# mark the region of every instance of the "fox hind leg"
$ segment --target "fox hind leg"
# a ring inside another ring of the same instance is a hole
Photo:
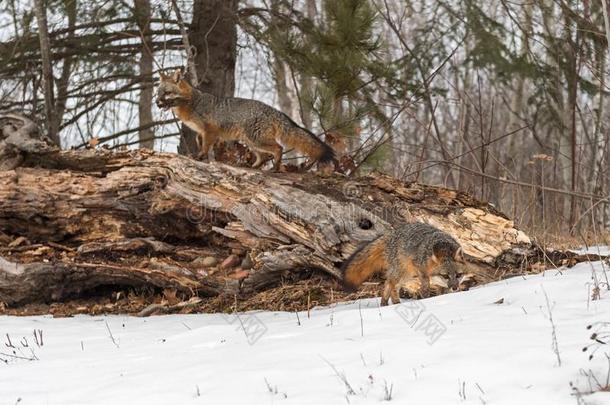
[[[395,284],[391,282],[388,280],[386,280],[382,294],[380,306],[387,306],[390,299],[391,298],[393,304],[396,304],[400,302],[396,297],[397,297],[397,290]]]
[[[274,164],[274,170],[279,172],[281,161],[283,151],[281,146],[277,144],[273,145],[266,145],[262,146],[258,145],[252,148],[254,151],[256,158],[253,168],[258,168],[264,164],[268,159],[263,158],[264,155],[269,154],[273,156]]]
[[[391,295],[391,299],[393,304],[399,304],[401,303],[399,295],[399,287],[398,287],[394,285],[392,286]]]
[[[269,159],[264,157],[265,153],[262,153],[256,150],[254,152],[256,159],[252,167],[253,168],[257,169],[261,167],[267,160]]]
[[[317,162],[317,159],[311,158],[309,158],[308,163],[307,161],[303,168],[303,171],[307,171],[313,167]]]
[[[277,144],[273,146],[273,152],[272,152],[274,160],[274,171],[278,171],[280,170],[282,157],[283,149],[281,146]]]

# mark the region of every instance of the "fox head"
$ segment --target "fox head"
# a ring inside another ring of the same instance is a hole
[[[436,272],[445,277],[448,281],[448,287],[453,290],[458,288],[459,284],[459,276],[464,273],[464,267],[465,261],[462,247],[459,247],[453,251],[453,254],[447,254],[454,249],[449,249],[449,252],[443,248],[435,250],[432,256],[432,260],[438,265]]]
[[[157,96],[156,103],[159,108],[166,109],[190,102],[192,95],[192,87],[183,77],[182,72],[179,68],[173,74],[167,75],[160,73],[160,80],[157,92]]]

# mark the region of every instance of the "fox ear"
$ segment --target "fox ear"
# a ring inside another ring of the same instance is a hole
[[[454,255],[454,260],[461,263],[464,263],[465,261],[462,247],[461,247],[457,249]]]
[[[171,78],[174,82],[178,83],[182,78],[182,71],[181,69],[177,69],[172,75]]]

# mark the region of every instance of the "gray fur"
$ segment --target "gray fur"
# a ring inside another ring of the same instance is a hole
[[[459,243],[450,235],[428,224],[416,222],[418,223],[409,223],[401,225],[388,235],[388,245],[397,247],[394,249],[389,249],[388,256],[388,261],[390,265],[397,265],[398,261],[397,252],[403,252],[413,258],[413,262],[417,265],[424,265],[429,258],[434,254],[435,248],[445,250],[447,256],[452,257],[460,247]]]
[[[254,142],[260,142],[262,135],[267,128],[266,128],[271,122],[279,123],[286,132],[299,126],[283,113],[259,101],[234,97],[219,98],[207,93],[205,93],[193,88],[192,106],[194,111],[202,115],[208,115],[216,119],[221,128],[228,129],[236,123],[242,124],[246,131],[247,136]]]
[[[440,261],[437,270],[438,274],[442,274],[448,278],[450,288],[457,287],[456,277],[460,271],[454,259],[456,254],[461,247],[459,243],[450,235],[430,225],[423,223],[408,223],[400,226],[386,236],[387,249],[386,254],[388,266],[386,277],[395,283],[400,284],[405,276],[405,271],[401,268],[399,254],[410,257],[418,271],[422,287],[422,296],[427,296],[429,292],[429,277],[423,270],[427,262],[431,257],[436,256]]]
[[[217,97],[194,88],[189,98],[183,97],[177,81],[162,80],[158,90],[157,103],[160,108],[167,108],[187,104],[190,108],[191,114],[203,122],[210,121],[219,126],[225,137],[220,138],[224,140],[238,140],[251,148],[256,155],[257,159],[253,167],[259,167],[264,161],[260,152],[273,155],[275,170],[279,169],[282,153],[286,147],[297,149],[309,157],[308,168],[317,162],[324,164],[329,163],[336,163],[336,157],[333,149],[308,130],[300,126],[285,114],[259,101],[234,97]],[[230,138],[228,134],[232,133],[235,138]],[[207,153],[207,144],[203,153]]]

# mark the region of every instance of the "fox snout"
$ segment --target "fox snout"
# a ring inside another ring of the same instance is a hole
[[[160,88],[157,94],[156,103],[159,108],[164,109],[168,109],[179,105],[188,101],[188,98],[179,93],[176,93],[172,91],[164,91]]]
[[[447,286],[449,290],[456,291],[459,286],[459,277],[462,272],[460,268],[459,264],[451,260],[448,260],[442,263],[438,273],[443,276],[447,281]]]
[[[164,98],[160,96],[157,96],[156,100],[156,104],[158,108],[165,110],[171,107],[169,101]]]
[[[161,109],[165,110],[171,107],[171,104],[167,98],[167,92],[161,87],[160,87],[157,93],[156,102],[157,107]]]
[[[182,72],[177,69],[171,76],[160,73],[160,79],[157,91],[156,104],[160,109],[168,109],[172,107],[176,107],[189,102],[192,97],[192,88],[190,84],[182,78]]]
[[[444,278],[447,284],[446,285],[447,290],[451,291],[455,291],[457,289],[458,285],[456,274],[454,273],[442,271],[439,274]]]

